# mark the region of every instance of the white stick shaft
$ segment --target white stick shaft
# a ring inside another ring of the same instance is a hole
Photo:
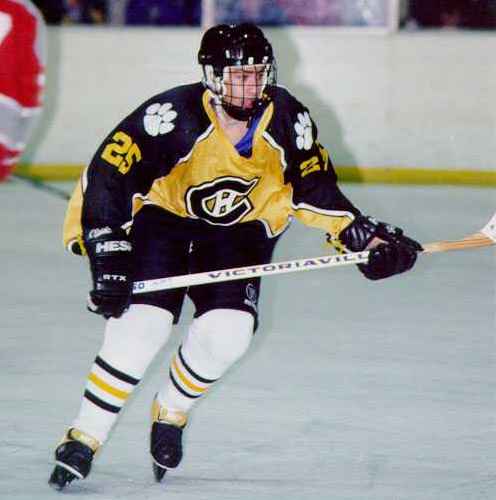
[[[139,281],[133,283],[133,294],[139,294],[163,290],[178,288],[236,280],[279,274],[289,273],[344,266],[354,264],[365,263],[368,261],[369,251],[359,252],[340,255],[328,255],[319,257],[293,260],[266,264],[227,269],[183,275],[151,280]]]

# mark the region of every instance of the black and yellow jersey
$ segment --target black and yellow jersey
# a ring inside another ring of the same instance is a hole
[[[213,107],[213,95],[199,83],[172,88],[148,100],[122,121],[106,138],[83,173],[69,203],[64,226],[64,244],[75,251],[82,242],[82,231],[102,227],[130,227],[134,215],[146,204],[156,205],[180,217],[203,220],[206,227],[253,223],[263,224],[269,238],[278,235],[285,229],[293,216],[306,224],[336,235],[353,220],[359,212],[339,190],[335,173],[327,151],[318,141],[317,128],[307,109],[282,87],[269,88],[272,100],[259,117],[253,136],[250,156],[241,155],[222,130]]]

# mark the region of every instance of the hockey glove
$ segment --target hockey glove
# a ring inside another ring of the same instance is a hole
[[[414,240],[404,235],[400,228],[378,221],[371,217],[360,215],[340,233],[337,241],[329,240],[338,250],[352,252],[364,251],[375,237],[384,241],[369,251],[369,260],[367,264],[359,264],[358,268],[368,279],[375,280],[386,278],[406,271],[412,268],[417,258],[417,253],[423,250],[422,246]]]
[[[93,288],[89,294],[87,306],[88,310],[94,313],[102,315],[106,318],[121,316],[129,304],[132,291],[132,283],[130,277],[132,254],[132,245],[124,231],[120,228],[115,230],[106,227],[101,229],[94,229],[85,233],[85,246],[90,261],[90,265],[93,282]]]

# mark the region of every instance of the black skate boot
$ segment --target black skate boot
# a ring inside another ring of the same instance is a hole
[[[155,398],[152,407],[152,424],[150,440],[150,450],[153,460],[153,470],[156,481],[160,482],[168,469],[176,468],[179,464],[182,458],[182,433],[187,421],[187,415],[182,412],[173,412],[164,407],[160,406]]]
[[[55,450],[55,457],[56,465],[48,481],[49,485],[55,489],[61,490],[75,479],[83,479],[89,474],[94,454],[101,445],[100,441],[74,428],[70,428],[67,432],[62,441]]]

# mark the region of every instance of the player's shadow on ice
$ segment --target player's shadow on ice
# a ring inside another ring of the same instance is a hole
[[[355,156],[345,140],[342,127],[336,114],[329,102],[333,97],[332,80],[325,86],[328,90],[326,96],[320,96],[316,88],[312,86],[312,81],[327,80],[333,66],[334,62],[321,47],[316,46],[315,49],[321,52],[320,66],[327,69],[321,72],[316,67],[312,65],[311,81],[305,80],[305,74],[309,74],[304,67],[304,54],[301,54],[295,42],[291,31],[283,28],[268,30],[268,37],[272,42],[278,65],[278,83],[286,88],[299,100],[309,108],[311,115],[319,129],[319,140],[328,150],[334,165],[341,166],[356,166],[357,162]]]

